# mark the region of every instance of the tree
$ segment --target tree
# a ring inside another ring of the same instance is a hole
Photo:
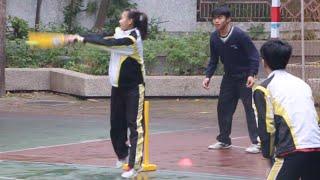
[[[41,8],[42,0],[37,0],[36,14],[35,21],[35,31],[39,31],[40,21],[40,16]]]
[[[0,0],[0,96],[3,96],[5,93],[5,55],[5,39],[6,21],[6,0]]]
[[[70,33],[72,32],[73,22],[74,19],[76,15],[75,4],[75,0],[71,0],[70,4],[65,8],[65,12],[70,13],[66,15],[65,16],[65,23],[67,26],[67,32]]]
[[[93,28],[94,31],[98,31],[99,32],[103,30],[101,29],[103,29],[107,14],[108,8],[110,4],[110,1],[112,0],[101,0],[97,17],[95,24]]]
[[[63,12],[64,14],[64,23],[66,26],[66,32],[69,33],[75,33],[76,31],[75,19],[78,13],[81,12],[81,11],[83,0],[71,0],[69,4],[65,7]]]
[[[133,3],[128,0],[110,0],[110,2],[107,11],[106,19],[104,29],[105,31],[109,32],[113,31],[115,27],[119,26],[119,18],[124,9],[129,8],[136,8],[137,4],[135,3]]]

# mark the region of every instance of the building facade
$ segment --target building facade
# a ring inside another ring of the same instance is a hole
[[[213,31],[209,15],[211,11],[221,0],[131,0],[131,2],[136,3],[138,8],[149,16],[149,19],[152,19],[159,23],[160,29],[164,29],[169,32],[194,32],[199,30],[204,31]],[[266,33],[269,33],[270,29],[270,16],[271,0],[228,0],[227,2],[231,7],[234,17],[235,24],[244,30],[247,30],[258,23],[264,24]],[[46,0],[42,2],[41,13],[41,21],[42,25],[57,24],[63,24],[63,10],[69,1],[61,0]],[[30,28],[34,26],[36,7],[36,0],[11,0],[7,2],[7,15],[17,16],[28,21]],[[290,35],[295,32],[299,32],[301,28],[299,21],[299,11],[290,7],[292,4],[297,3],[297,0],[286,0],[282,8],[282,16],[286,22],[281,23],[280,30],[284,36],[286,33]],[[306,18],[308,22],[303,26],[308,30],[315,30],[315,33],[320,37],[320,6],[319,0],[309,0],[305,5]],[[97,14],[89,14],[85,12],[80,12],[77,17],[77,22],[81,24],[81,26],[88,28],[92,28]],[[101,0],[83,0],[84,5],[91,1],[99,2]]]

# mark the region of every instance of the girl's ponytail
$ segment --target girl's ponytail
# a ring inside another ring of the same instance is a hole
[[[128,13],[128,18],[133,19],[134,27],[135,27],[140,31],[141,35],[141,37],[143,40],[146,39],[148,32],[148,18],[146,14],[135,9],[126,9],[125,11],[129,12]]]
[[[141,36],[143,40],[146,39],[148,32],[148,18],[146,14],[141,12],[140,11],[139,23],[137,24],[137,28],[138,28],[141,34]]]

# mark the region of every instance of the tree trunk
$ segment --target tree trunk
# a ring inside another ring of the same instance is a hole
[[[41,8],[42,0],[37,0],[36,14],[35,21],[35,31],[39,31],[40,21],[40,16]]]
[[[6,21],[6,0],[0,0],[0,97],[2,97],[5,93],[5,61],[6,63],[5,56],[5,41]]]
[[[68,25],[68,32],[70,33],[72,31],[73,23],[73,17],[71,17],[70,22]],[[74,11],[75,1],[76,0],[71,0],[70,7],[71,7],[71,11]]]
[[[98,13],[96,21],[94,26],[93,29],[98,32],[101,32],[104,25],[104,21],[105,23],[108,8],[111,2],[111,0],[101,0],[101,3],[100,4]]]

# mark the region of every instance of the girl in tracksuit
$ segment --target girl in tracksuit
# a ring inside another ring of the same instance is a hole
[[[110,114],[111,127],[110,134],[113,147],[118,159],[116,166],[120,169],[123,165],[123,164],[128,162],[129,169],[122,173],[122,177],[129,178],[136,176],[141,167],[143,156],[144,132],[144,122],[143,109],[145,90],[144,80],[145,78],[145,69],[143,57],[143,47],[142,40],[146,38],[147,32],[147,17],[145,14],[134,9],[126,9],[123,12],[119,21],[120,27],[116,28],[114,34],[89,35],[81,36],[76,35],[74,38],[89,45],[101,47],[110,51],[111,55],[109,67],[109,76],[112,87],[111,98],[111,116]],[[131,146],[129,152],[129,147],[127,143],[127,129],[130,128],[130,142]]]

